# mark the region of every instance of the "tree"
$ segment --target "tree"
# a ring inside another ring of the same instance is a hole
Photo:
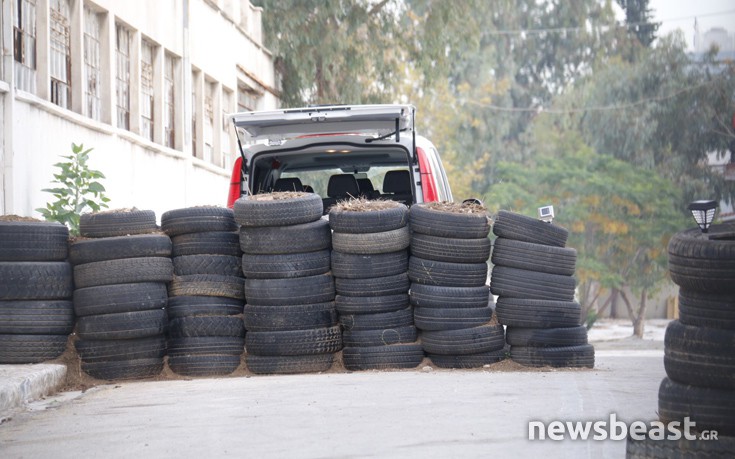
[[[648,6],[649,0],[616,0],[617,2],[625,12],[626,16],[626,22],[629,32],[634,33],[640,44],[645,47],[650,47],[656,38],[656,33],[661,23],[651,21],[652,17],[652,11]]]

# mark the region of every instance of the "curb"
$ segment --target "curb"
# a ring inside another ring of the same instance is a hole
[[[66,366],[55,364],[39,364],[35,365],[0,365],[0,419],[6,416],[9,412],[22,406],[26,403],[56,392],[63,385],[66,374]]]

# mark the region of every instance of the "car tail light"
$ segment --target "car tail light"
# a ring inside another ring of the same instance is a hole
[[[235,161],[232,172],[227,204],[228,208],[233,208],[235,201],[240,198],[242,190],[241,191],[242,169],[242,157],[238,157]]]
[[[424,202],[430,202],[437,201],[438,198],[435,180],[431,166],[425,152],[422,148],[417,147],[417,149],[422,188]]]

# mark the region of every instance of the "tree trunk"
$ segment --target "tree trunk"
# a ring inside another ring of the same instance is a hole
[[[618,314],[617,310],[619,295],[619,291],[617,288],[613,288],[612,291],[610,299],[610,318],[618,318]]]
[[[637,316],[633,322],[634,335],[642,339],[645,329],[645,323],[646,309],[647,307],[646,302],[647,292],[644,288],[641,293],[641,298]]]

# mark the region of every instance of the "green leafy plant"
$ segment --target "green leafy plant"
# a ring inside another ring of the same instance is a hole
[[[55,179],[51,183],[60,185],[53,188],[46,188],[41,191],[52,193],[57,200],[47,203],[45,208],[36,209],[48,221],[56,221],[69,226],[70,234],[75,236],[79,234],[79,225],[80,215],[87,209],[96,212],[103,208],[107,208],[110,199],[105,196],[105,188],[98,180],[106,178],[103,173],[89,168],[88,163],[89,153],[94,149],[90,148],[85,150],[83,144],[77,145],[72,142],[72,154],[67,156],[60,156],[68,161],[54,164],[60,171],[53,175]]]

